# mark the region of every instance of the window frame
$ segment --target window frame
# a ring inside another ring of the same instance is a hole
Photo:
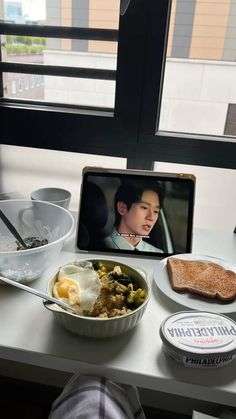
[[[120,17],[118,36],[118,49],[116,79],[115,110],[60,105],[49,103],[30,102],[22,100],[13,100],[1,97],[0,102],[2,140],[4,144],[16,145],[45,148],[85,153],[102,154],[124,157],[131,156],[133,152],[133,147],[137,142],[137,129],[138,125],[142,90],[143,68],[143,63],[139,58],[139,51],[144,52],[148,7],[142,10],[143,0],[137,0],[130,4],[125,14]],[[103,39],[108,32],[111,40],[116,39],[117,35],[116,31],[80,28],[46,27],[40,27],[36,25],[0,24],[0,33],[9,34],[45,35],[50,36],[83,39]],[[57,67],[49,66],[45,69],[37,65],[38,72],[43,73],[69,75],[67,67]],[[17,68],[17,64],[0,62],[0,71]],[[36,65],[32,64],[18,65],[19,71],[32,72]],[[83,73],[83,69],[72,69],[76,75]],[[112,71],[106,70],[105,78],[112,75]],[[93,76],[89,69],[84,75]],[[8,122],[14,120],[14,125]],[[104,71],[96,70],[101,73]]]
[[[138,142],[140,150],[145,150],[145,156],[146,162],[149,162],[149,168],[152,169],[155,161],[225,168],[236,169],[236,162],[235,158],[236,150],[236,140],[231,137],[224,137],[184,134],[172,132],[164,132],[158,130],[165,65],[166,53],[168,37],[168,33],[172,0],[161,0],[157,2],[154,0],[149,0],[150,7],[149,22],[146,42],[147,48],[145,74],[141,115]],[[158,50],[160,54],[153,54],[154,50]]]
[[[127,157],[127,168],[146,169],[152,170],[154,161],[173,162],[178,163],[235,169],[236,163],[234,156],[236,151],[236,145],[235,140],[229,137],[200,136],[157,131],[158,125],[162,92],[171,4],[171,0],[131,0],[127,12],[120,17],[118,37],[118,50],[116,80],[116,95],[114,112],[104,109],[90,109],[86,107],[80,107],[80,109],[61,107],[50,104],[40,105],[36,103],[31,105],[26,104],[22,101],[14,101],[0,100],[2,143],[7,144],[112,156]],[[14,120],[14,125],[8,122]]]

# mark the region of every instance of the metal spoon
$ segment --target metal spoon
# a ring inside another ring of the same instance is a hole
[[[0,217],[5,224],[9,230],[20,243],[26,250],[28,247],[27,245],[22,238],[13,225],[2,211],[0,209]]]
[[[11,285],[21,289],[37,296],[47,301],[49,301],[55,303],[63,308],[68,310],[73,313],[76,314],[76,310],[64,301],[61,301],[47,294],[40,291],[36,290],[21,283],[17,282],[5,277],[1,276],[0,275],[0,280]]]

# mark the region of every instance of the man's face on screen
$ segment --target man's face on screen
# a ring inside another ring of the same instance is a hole
[[[142,236],[148,236],[157,220],[159,215],[160,207],[160,203],[159,198],[156,192],[149,190],[143,192],[140,202],[132,204],[129,210],[124,202],[118,202],[117,207],[118,212],[121,216],[121,221],[119,227],[118,226],[119,233],[136,234]]]

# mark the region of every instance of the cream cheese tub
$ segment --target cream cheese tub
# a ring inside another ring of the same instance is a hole
[[[200,368],[212,368],[224,366],[232,362],[236,349],[236,322],[223,315],[209,312],[193,311],[186,311],[173,314],[163,321],[160,327],[160,336],[162,340],[164,352],[171,358],[187,367]]]

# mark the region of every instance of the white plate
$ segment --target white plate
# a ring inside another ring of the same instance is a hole
[[[214,299],[207,299],[195,294],[185,293],[179,293],[174,291],[171,287],[168,274],[167,268],[166,266],[168,257],[160,262],[154,272],[154,280],[158,288],[168,297],[172,300],[182,305],[196,310],[211,311],[217,313],[231,313],[236,312],[236,298],[233,302],[227,303],[222,303],[218,300]],[[231,265],[223,260],[213,257],[203,255],[185,254],[180,254],[172,257],[187,260],[191,260],[205,262],[212,262],[217,263],[225,268],[230,270],[236,273],[236,265]]]

